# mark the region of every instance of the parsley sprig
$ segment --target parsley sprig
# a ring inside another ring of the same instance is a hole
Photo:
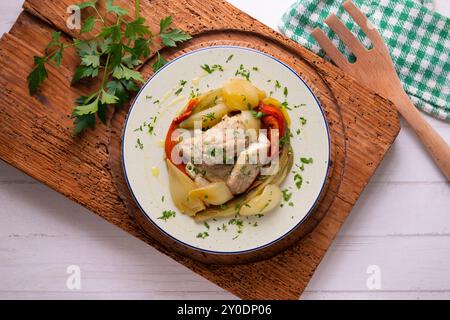
[[[66,44],[61,40],[61,32],[53,32],[52,39],[44,51],[42,55],[34,57],[35,66],[27,78],[30,96],[36,94],[40,86],[48,77],[46,66],[50,63],[57,67],[61,65],[65,49],[74,46],[81,62],[73,74],[71,82],[73,86],[82,80],[100,78],[100,83],[97,89],[89,95],[78,98],[72,114],[74,121],[74,134],[78,135],[88,128],[94,128],[96,116],[105,124],[107,106],[119,107],[129,101],[132,94],[139,90],[139,84],[145,82],[140,72],[134,69],[142,63],[141,59],[149,57],[151,53],[151,48],[156,38],[160,39],[165,46],[176,47],[178,43],[192,39],[189,35],[176,28],[171,28],[172,22],[171,16],[161,19],[159,33],[153,34],[145,23],[145,18],[139,15],[139,0],[135,0],[135,18],[130,20],[128,10],[114,4],[114,0],[105,0],[106,11],[102,14],[98,9],[100,0],[96,1],[89,1],[78,4],[79,10],[94,13],[84,19],[80,33],[85,34],[93,32],[96,25],[100,25],[99,32],[89,39],[73,39],[72,43]],[[157,51],[157,58],[152,67],[155,72],[168,63]],[[113,22],[108,22],[110,16],[114,16]]]

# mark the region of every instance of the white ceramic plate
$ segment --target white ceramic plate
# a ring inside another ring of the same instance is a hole
[[[246,252],[259,249],[280,240],[301,224],[312,210],[316,204],[326,181],[330,159],[330,139],[326,120],[317,99],[307,85],[295,72],[278,60],[261,52],[242,47],[220,46],[198,50],[184,55],[172,61],[157,73],[145,84],[136,98],[128,116],[123,135],[123,164],[126,178],[131,192],[142,211],[160,230],[177,241],[196,249],[209,252],[230,254]],[[167,171],[165,166],[163,142],[171,121],[186,104],[192,91],[202,93],[210,89],[221,87],[226,80],[236,77],[236,71],[242,68],[250,72],[250,80],[259,88],[281,101],[287,100],[290,109],[289,113],[292,120],[291,129],[293,136],[291,140],[295,162],[293,169],[281,187],[293,195],[280,207],[261,217],[239,218],[243,222],[242,227],[237,226],[227,218],[208,221],[208,225],[197,223],[191,218],[180,213],[174,205],[169,192]],[[210,66],[219,65],[223,67],[223,71],[217,70],[209,75],[200,67],[206,64]],[[177,215],[167,220],[158,219],[164,210],[173,210]],[[298,189],[294,181],[295,172],[300,173],[303,178],[303,185]],[[304,165],[304,172],[299,169],[302,157],[313,159],[313,163]],[[181,85],[180,81],[186,81],[185,86]],[[198,237],[200,233],[206,238]]]

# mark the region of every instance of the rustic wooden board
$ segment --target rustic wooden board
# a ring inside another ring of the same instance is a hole
[[[32,67],[32,56],[41,50],[50,39],[50,30],[57,28],[66,32],[68,41],[72,31],[65,29],[66,9],[73,0],[55,1],[28,0],[24,5],[26,12],[21,15],[9,34],[4,35],[0,44],[0,95],[2,99],[0,110],[0,157],[4,160],[88,208],[102,217],[143,240],[203,276],[242,298],[253,299],[295,299],[300,295],[357,199],[399,131],[399,125],[396,113],[389,102],[359,85],[332,65],[270,29],[225,2],[213,1],[187,1],[163,0],[141,1],[142,14],[156,30],[160,16],[172,14],[178,26],[196,37],[193,41],[180,49],[188,51],[194,46],[210,44],[216,41],[241,41],[277,56],[295,68],[313,87],[325,109],[335,138],[335,162],[333,175],[338,174],[330,186],[331,196],[322,204],[321,215],[315,220],[318,224],[311,233],[290,249],[269,260],[251,264],[235,266],[207,266],[167,250],[156,241],[144,234],[127,212],[127,203],[123,201],[124,191],[117,173],[113,179],[109,169],[117,165],[113,152],[117,143],[126,110],[122,110],[113,117],[110,126],[99,125],[95,132],[89,132],[81,139],[71,138],[71,121],[68,117],[75,98],[90,89],[82,86],[70,88],[70,79],[77,62],[73,53],[65,56],[61,70],[50,69],[50,77],[56,81],[47,82],[36,97],[29,97],[26,88],[26,75]],[[147,64],[142,67],[145,75],[151,74]],[[172,50],[165,53],[170,56],[180,54]],[[117,192],[115,180],[121,192]]]

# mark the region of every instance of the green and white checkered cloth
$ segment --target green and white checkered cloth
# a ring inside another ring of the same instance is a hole
[[[450,63],[449,59],[450,45],[450,20],[432,10],[432,0],[373,0],[352,0],[356,5],[366,14],[371,22],[378,30],[384,39],[389,49],[398,74],[409,97],[418,108],[440,119],[450,120]],[[349,28],[366,47],[370,48],[370,41],[342,7],[342,2],[338,0],[299,0],[283,15],[280,29],[285,35],[321,56],[326,56],[310,33],[317,26],[324,30],[333,42],[350,60],[354,59],[351,53],[337,36],[323,21],[334,12]]]

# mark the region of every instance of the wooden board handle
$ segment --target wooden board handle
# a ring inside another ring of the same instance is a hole
[[[446,142],[430,125],[424,118],[410,100],[406,93],[401,89],[401,94],[395,97],[392,100],[396,105],[399,112],[411,126],[426,148],[433,159],[447,179],[447,181],[450,181],[450,147]]]

